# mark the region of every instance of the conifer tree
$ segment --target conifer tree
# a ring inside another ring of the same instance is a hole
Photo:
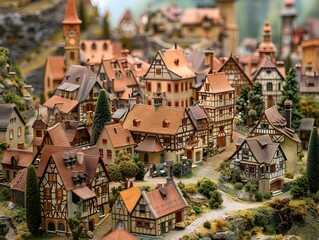
[[[296,79],[296,71],[294,67],[291,67],[289,70],[284,82],[283,87],[282,95],[280,100],[278,103],[280,113],[284,111],[284,103],[287,99],[292,101],[292,128],[296,129],[299,125],[302,117],[300,110],[300,98],[298,95],[298,83]]]
[[[307,162],[306,175],[308,179],[310,191],[315,194],[319,189],[319,156],[318,152],[319,146],[319,140],[318,131],[316,127],[315,126],[312,130],[310,137],[308,151]]]
[[[105,90],[101,89],[99,93],[99,94],[95,111],[94,115],[92,131],[91,142],[92,145],[96,145],[95,144],[106,122],[110,122],[112,120],[111,113],[109,107],[109,103],[107,95]]]
[[[41,213],[40,196],[39,185],[35,167],[32,165],[28,167],[26,179],[25,203],[26,209],[26,218],[27,226],[30,232],[34,235],[35,235],[39,232],[39,228],[41,223]]]
[[[102,26],[103,37],[105,39],[110,39],[111,37],[110,29],[109,18],[109,14],[107,11],[105,15],[103,18]]]
[[[81,30],[86,30],[87,28],[87,19],[84,5],[83,0],[80,0],[79,5],[79,17],[82,22],[80,26]]]

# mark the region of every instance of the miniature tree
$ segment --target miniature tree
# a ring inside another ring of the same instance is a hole
[[[144,179],[145,171],[144,167],[144,163],[140,161],[136,161],[135,163],[136,163],[139,169],[138,172],[135,177],[136,180],[142,180]]]
[[[291,67],[288,72],[283,85],[283,89],[281,98],[278,103],[279,109],[282,113],[284,110],[284,103],[287,99],[292,101],[292,128],[296,129],[299,125],[300,123],[300,119],[302,118],[300,110],[300,98],[298,95],[298,83],[296,79],[296,72],[295,68]]]
[[[80,217],[81,217],[81,213],[80,212],[76,212],[76,215],[73,217],[68,218],[68,224],[72,233],[73,240],[79,240],[80,238],[80,236],[84,228],[84,227],[81,222]]]
[[[131,155],[126,152],[122,152],[117,155],[117,156],[112,163],[107,166],[107,171],[111,180],[116,182],[120,182],[123,183],[125,188],[127,188],[127,186],[129,179],[135,177],[139,171],[139,167],[137,165],[132,159]]]
[[[103,38],[106,39],[110,39],[111,37],[110,27],[109,20],[109,14],[110,13],[106,12],[105,17],[104,15],[102,22],[103,20],[102,24],[103,30],[102,28],[103,32],[102,30],[103,34]]]
[[[240,112],[242,117],[243,115],[243,120],[245,125],[246,125],[246,121],[248,112],[248,96],[249,90],[250,92],[249,86],[244,86],[240,91],[240,96],[236,101],[236,111],[238,115]]]
[[[261,83],[256,83],[253,85],[253,89],[248,94],[248,99],[250,104],[249,107],[250,109],[255,111],[255,119],[259,119],[262,115],[264,108],[264,102],[263,98],[262,87]]]
[[[308,152],[307,161],[306,175],[308,179],[309,184],[309,188],[312,193],[316,193],[319,189],[319,156],[318,152],[319,146],[319,139],[318,132],[317,128],[314,127],[312,130],[309,142]]]
[[[315,126],[319,127],[319,102],[312,96],[308,96],[308,97],[300,99],[300,108],[301,114],[305,117],[310,118],[314,118],[315,120]]]
[[[40,196],[39,185],[35,167],[32,165],[28,167],[26,179],[25,203],[26,209],[26,218],[27,226],[30,232],[34,235],[35,235],[39,232],[39,228],[41,223],[41,213]]]
[[[9,50],[7,48],[3,47],[0,46],[0,68],[3,68],[8,61],[9,59]]]
[[[106,122],[110,122],[112,120],[111,113],[109,107],[108,97],[107,97],[105,89],[101,89],[99,93],[95,112],[94,117],[92,130],[91,143],[94,146]]]
[[[81,30],[86,30],[87,28],[87,18],[85,8],[83,1],[84,0],[80,0],[79,5],[79,17],[82,22],[80,26]]]

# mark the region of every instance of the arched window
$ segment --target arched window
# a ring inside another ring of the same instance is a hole
[[[59,223],[58,226],[58,230],[61,231],[65,231],[65,227],[64,223]]]
[[[52,222],[48,222],[48,230],[51,231],[55,231],[55,224]]]
[[[108,46],[106,42],[103,44],[103,49],[106,50],[107,50]]]
[[[123,221],[119,221],[117,224],[117,227],[120,228],[124,228],[124,222]]]
[[[96,42],[92,43],[92,49],[95,50],[96,50],[96,43],[94,43]]]
[[[81,48],[84,52],[86,48],[86,45],[83,43],[81,44]]]

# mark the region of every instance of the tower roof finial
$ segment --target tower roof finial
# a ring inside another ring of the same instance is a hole
[[[67,2],[65,16],[64,21],[63,19],[63,24],[81,24],[82,22],[78,17],[75,2],[74,0],[67,0]]]

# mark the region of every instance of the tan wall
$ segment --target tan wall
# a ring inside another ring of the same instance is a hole
[[[208,31],[205,31],[201,25],[199,26],[192,26],[191,28],[188,26],[182,26],[181,31],[183,36],[189,36],[202,37],[209,38],[211,42],[217,42],[218,40],[219,35],[221,31],[221,27],[216,26],[212,26]]]
[[[269,181],[269,179],[263,179],[259,181],[259,187],[258,191],[262,193],[267,192],[269,192],[270,188]]]
[[[307,44],[307,46],[302,47],[302,63],[303,67],[306,67],[309,61],[310,62],[312,63],[312,67],[317,70],[319,69],[319,45],[317,42],[317,44],[310,45],[312,44]]]
[[[159,156],[161,156],[161,152],[159,153],[154,153],[148,154],[149,156],[149,165],[153,164],[157,164],[156,165],[162,162],[160,162],[161,157]],[[144,162],[144,159],[145,153],[140,152],[139,155],[139,160],[143,162]],[[164,155],[164,161],[165,159],[165,153]]]
[[[19,142],[20,143],[25,143],[25,127],[19,117],[15,111],[13,111],[11,116],[10,119],[15,118],[16,118],[16,121],[14,122],[9,122],[5,136],[5,138],[3,138],[3,132],[1,132],[0,137],[0,141],[4,141],[5,140],[8,145],[9,143],[11,148],[17,148]],[[9,133],[10,135],[10,130],[13,130],[13,139],[10,139]],[[21,127],[21,134],[22,135],[18,136],[18,128]]]
[[[298,152],[297,143],[289,138],[287,137],[285,137],[284,142],[280,143],[281,146],[287,158],[286,165],[286,173],[290,173],[295,174],[297,166]]]

